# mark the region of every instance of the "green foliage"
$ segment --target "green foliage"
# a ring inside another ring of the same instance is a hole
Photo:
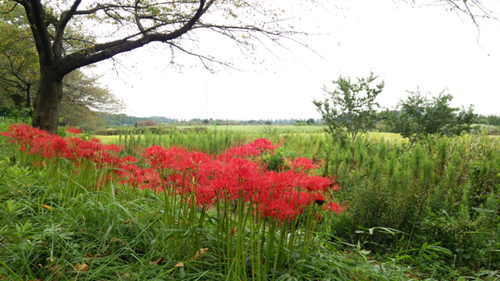
[[[500,223],[498,208],[500,201],[500,144],[498,139],[485,136],[425,137],[412,145],[392,139],[386,140],[369,133],[360,138],[355,155],[355,165],[351,167],[352,150],[333,143],[328,134],[310,131],[279,131],[275,126],[247,132],[218,128],[198,132],[173,130],[160,136],[149,131],[140,135],[131,131],[121,133],[120,144],[133,154],[138,147],[159,144],[166,146],[175,144],[214,152],[252,138],[267,137],[275,143],[284,142],[283,146],[264,158],[276,168],[297,157],[322,158],[327,173],[336,176],[341,192],[335,199],[348,209],[338,217],[326,218],[318,225],[317,239],[332,238],[314,251],[308,252],[305,259],[297,262],[307,270],[300,274],[284,268],[269,275],[269,279],[286,280],[403,280],[411,278],[422,280],[461,280],[462,275],[469,276],[467,280],[494,280],[499,277]],[[0,278],[62,280],[81,278],[88,280],[109,280],[121,275],[128,280],[160,279],[171,280],[224,280],[212,249],[202,260],[194,261],[186,268],[175,268],[177,251],[168,246],[169,231],[158,215],[164,208],[164,200],[154,192],[109,186],[95,190],[95,182],[102,175],[98,173],[82,175],[63,162],[54,170],[38,169],[21,162],[10,145],[0,137],[0,227]],[[92,265],[88,273],[73,270],[76,263]],[[202,234],[214,245],[217,241],[205,235],[204,227],[192,230]],[[193,232],[176,234],[187,239]],[[0,122],[0,131],[5,131],[7,123]],[[208,265],[214,265],[207,270],[197,270]],[[63,266],[59,273],[56,266]]]
[[[500,126],[500,116],[496,115],[487,115],[489,116],[482,115],[478,115],[477,119],[477,123],[480,124],[490,125],[495,126]]]
[[[63,122],[59,125],[74,126],[78,126],[86,130],[92,130],[98,127],[103,122],[101,118],[101,114],[111,114],[119,112],[125,108],[125,104],[106,87],[99,83],[100,77],[92,74],[86,74],[79,70],[76,70],[66,75],[63,81],[63,97],[59,115]]]
[[[33,113],[33,104],[38,92],[40,75],[39,67],[39,59],[29,24],[25,21],[24,10],[21,5],[12,6],[4,1],[0,3],[0,30],[2,30],[0,37],[0,96],[10,107],[9,116],[15,119],[31,117]],[[99,114],[114,113],[124,109],[124,104],[107,88],[99,84],[99,77],[91,74],[85,74],[79,70],[75,70],[64,77],[63,99],[59,114],[63,121],[63,125],[80,126],[86,129],[95,129],[99,121],[97,117]],[[77,47],[78,43],[72,47]]]
[[[384,81],[375,86],[370,85],[378,78],[372,73],[366,78],[357,78],[357,82],[352,82],[350,78],[340,77],[332,82],[336,88],[332,91],[324,87],[324,90],[328,96],[325,101],[312,101],[328,127],[327,131],[335,142],[339,141],[343,147],[349,142],[354,143],[360,135],[375,127],[376,115],[376,108],[380,106],[375,101],[377,95],[381,93],[384,86]]]
[[[408,91],[409,95],[407,100],[401,100],[398,105],[395,111],[386,110],[385,115],[386,123],[394,128],[396,133],[400,133],[404,138],[409,138],[412,143],[421,138],[429,134],[437,134],[450,136],[453,135],[458,135],[464,132],[470,132],[477,115],[473,112],[475,107],[472,104],[467,110],[462,107],[462,109],[450,107],[450,103],[454,97],[450,94],[445,94],[444,90],[438,96],[431,99],[426,95],[422,95],[419,90],[415,92]]]
[[[280,171],[284,170],[288,168],[286,164],[286,158],[290,156],[290,153],[286,151],[281,147],[276,149],[275,149],[274,153],[264,156],[264,160],[267,165],[267,169],[271,171]]]
[[[25,107],[24,103],[21,110],[13,106],[9,108],[7,107],[1,107],[0,110],[0,116],[5,116],[3,117],[11,118],[20,122],[29,122],[29,120],[32,116],[33,108],[31,107]]]
[[[351,166],[352,150],[348,147],[343,149],[338,142],[333,146],[329,135],[319,132],[281,131],[272,126],[260,131],[240,131],[219,129],[197,132],[183,132],[178,130],[162,135],[161,142],[165,147],[174,144],[186,147],[196,147],[205,151],[218,152],[217,148],[223,148],[251,139],[265,137],[278,144],[286,136],[283,146],[263,159],[269,163],[269,169],[286,168],[286,162],[300,156],[321,160],[326,174],[335,175],[341,189],[336,200],[350,207],[338,219],[330,221],[332,234],[355,244],[360,234],[354,233],[359,227],[370,228],[377,226],[395,229],[403,233],[397,238],[377,232],[370,236],[371,242],[364,245],[366,250],[382,250],[397,253],[401,250],[420,249],[424,243],[428,245],[441,242],[440,246],[452,251],[452,255],[440,255],[439,260],[428,261],[418,255],[418,251],[412,250],[400,254],[410,256],[412,265],[427,273],[429,267],[441,274],[446,272],[445,266],[460,271],[484,268],[487,264],[491,229],[492,213],[478,213],[474,208],[493,210],[495,206],[492,193],[500,182],[496,176],[500,171],[500,153],[497,139],[484,136],[458,136],[451,138],[435,136],[429,136],[411,146],[406,142],[381,139],[374,134],[368,134],[360,138],[355,154],[355,165]],[[135,144],[143,146],[158,143],[158,135],[122,136],[120,144],[124,145],[133,153]],[[499,240],[500,227],[495,226],[494,241]],[[493,268],[498,268],[498,261],[493,253]],[[499,249],[497,244],[493,244],[493,250]],[[407,258],[399,262],[411,261]]]
[[[37,70],[38,66],[38,56],[34,47],[34,41],[30,39],[31,31],[28,24],[23,21],[23,9],[19,6],[7,8],[11,9],[9,13],[4,12],[8,5],[0,1],[0,30],[3,30],[0,34],[0,97],[12,103],[12,107],[22,111],[24,107],[31,107],[32,99],[32,93],[37,84],[39,73]]]
[[[280,246],[289,233],[283,229],[284,224],[278,225],[259,219],[260,228],[255,227],[255,220],[250,219],[244,224],[232,229],[218,223],[232,217],[241,220],[251,215],[243,213],[243,208],[238,208],[235,214],[229,214],[228,206],[222,206],[222,217],[216,216],[215,210],[199,211],[173,196],[169,197],[151,190],[131,188],[105,183],[99,188],[95,188],[96,179],[106,176],[105,172],[96,170],[86,175],[74,172],[77,168],[64,161],[55,165],[36,168],[27,163],[15,164],[3,159],[5,155],[1,155],[0,168],[0,220],[4,223],[0,227],[0,277],[9,280],[112,280],[116,279],[133,280],[349,280],[356,278],[371,280],[409,280],[405,273],[408,269],[380,262],[376,267],[367,257],[364,250],[358,246],[348,257],[338,251],[336,244],[328,241],[328,232],[317,232],[307,240],[317,243],[318,247],[307,247],[305,235],[300,231],[295,240],[305,247],[296,247],[297,255],[288,255],[286,248]],[[233,258],[219,254],[226,251],[243,256],[243,262],[236,264]],[[186,220],[167,220],[168,213],[175,211]],[[261,263],[257,254],[260,250],[270,263]],[[227,237],[231,243],[220,237]],[[241,247],[251,245],[251,249]]]
[[[368,229],[379,226],[395,229],[405,233],[397,239],[391,236],[377,234],[371,235],[372,243],[368,249],[380,249],[380,247],[392,247],[399,252],[402,244],[405,250],[421,247],[424,243],[431,244],[441,242],[440,246],[452,251],[452,255],[439,256],[447,267],[475,270],[488,267],[488,255],[493,252],[492,269],[498,269],[500,265],[494,254],[499,245],[494,243],[490,251],[490,241],[500,241],[500,227],[493,225],[493,212],[477,213],[478,209],[494,210],[496,197],[495,192],[500,180],[496,175],[500,172],[500,147],[497,139],[484,136],[458,136],[451,138],[435,136],[429,136],[410,145],[400,144],[369,138],[362,138],[363,144],[359,145],[355,156],[357,165],[350,167],[350,151],[337,145],[330,156],[329,165],[331,174],[335,174],[341,188],[338,200],[349,202],[349,211],[339,217],[332,228],[334,234],[354,242],[361,236],[352,234],[361,227]],[[417,259],[419,266],[426,267],[428,263],[422,254],[422,259],[412,255],[413,260]]]

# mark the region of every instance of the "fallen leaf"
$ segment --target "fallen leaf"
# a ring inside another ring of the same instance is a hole
[[[184,267],[184,264],[182,262],[180,262],[178,263],[173,267]]]
[[[89,265],[88,265],[84,263],[83,264],[77,263],[74,268],[75,271],[79,272],[88,271],[89,269]]]
[[[64,271],[61,265],[56,265],[52,267],[48,267],[48,266],[45,268],[49,268],[49,271],[52,272],[55,276],[59,278],[61,275],[62,277],[62,275]]]
[[[86,257],[89,258],[99,258],[102,256],[99,254],[94,256],[94,255],[87,254]]]
[[[158,259],[160,260],[154,261],[149,262],[149,265],[159,265],[157,264],[163,260],[163,258]]]
[[[209,249],[207,248],[201,248],[200,250],[196,252],[194,259],[200,258],[199,257],[204,255]]]
[[[41,206],[46,209],[51,211],[54,209],[50,206],[45,204],[42,204]]]

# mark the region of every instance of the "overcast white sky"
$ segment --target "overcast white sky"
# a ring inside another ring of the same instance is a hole
[[[297,10],[302,20],[294,22],[294,26],[315,34],[307,37],[307,42],[319,55],[291,42],[286,44],[289,49],[271,48],[280,58],[275,57],[264,48],[260,49],[257,57],[243,57],[237,48],[216,40],[208,39],[201,42],[199,46],[230,55],[232,62],[236,67],[252,71],[223,70],[213,74],[201,67],[190,67],[196,64],[191,58],[178,57],[186,62],[181,74],[168,66],[171,54],[161,45],[134,51],[121,57],[122,61],[129,70],[120,69],[117,75],[110,62],[99,63],[99,71],[106,74],[102,80],[117,96],[123,99],[128,106],[127,114],[135,116],[161,116],[183,119],[197,118],[236,119],[321,118],[312,103],[312,99],[324,99],[323,85],[332,88],[332,81],[341,75],[354,77],[367,76],[371,70],[387,83],[377,100],[384,107],[394,107],[399,100],[407,97],[406,90],[415,91],[419,86],[421,91],[437,95],[446,87],[454,97],[453,106],[468,106],[474,103],[477,113],[486,114],[500,113],[500,23],[484,20],[480,22],[480,36],[478,44],[478,30],[469,18],[447,11],[442,7],[430,7],[414,8],[401,2],[389,0],[352,0],[348,1],[335,1],[337,8],[330,5],[325,8],[313,7],[307,14],[303,9]],[[257,66],[249,63],[256,59],[263,62]]]

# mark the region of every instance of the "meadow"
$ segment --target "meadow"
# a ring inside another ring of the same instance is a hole
[[[396,134],[368,133],[357,145],[353,159],[351,148],[337,145],[318,127],[231,126],[204,129],[176,128],[165,133],[123,131],[115,136],[98,136],[101,141],[70,129],[64,138],[41,133],[26,127],[12,127],[5,121],[1,126],[1,144],[0,219],[6,223],[0,229],[0,275],[9,280],[334,280],[497,280],[500,276],[500,232],[498,213],[500,186],[500,144],[498,139],[482,135],[464,135],[451,138],[430,136],[412,145]]]

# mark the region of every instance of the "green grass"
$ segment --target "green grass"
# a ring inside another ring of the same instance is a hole
[[[188,134],[192,129],[199,128],[210,130],[216,130],[220,132],[228,131],[254,135],[268,134],[269,132],[273,133],[286,134],[303,133],[322,132],[325,128],[321,126],[274,126],[252,125],[233,125],[231,126],[176,126],[176,132]],[[119,137],[118,135],[95,135],[105,143],[116,143]]]
[[[263,125],[234,125],[232,126],[217,126],[217,128],[222,129],[239,130],[237,131],[249,132],[253,133],[271,129],[276,130],[281,133],[292,132],[309,132],[322,131],[324,127],[322,126],[301,126],[285,125],[281,126],[275,125],[271,125],[267,126]]]
[[[313,248],[306,246],[300,249],[304,256],[289,256],[284,265],[277,267],[270,263],[257,275],[250,268],[261,268],[260,263],[249,262],[257,258],[246,249],[244,258],[246,266],[236,271],[237,265],[231,262],[231,258],[221,261],[221,245],[231,251],[234,245],[218,241],[217,222],[221,217],[214,217],[214,210],[204,215],[209,217],[206,225],[197,225],[197,221],[203,217],[196,208],[187,207],[174,197],[167,197],[147,189],[142,190],[109,182],[96,189],[95,182],[106,174],[107,170],[90,170],[81,165],[76,167],[64,159],[46,162],[44,167],[36,168],[30,162],[20,163],[15,149],[9,144],[2,142],[0,148],[2,155],[0,162],[0,218],[3,223],[0,229],[0,279],[13,280],[251,280],[350,280],[354,279],[391,280],[406,280],[407,269],[388,262],[378,262],[375,267],[360,247],[352,247],[348,256],[338,250],[339,243],[330,240],[326,225],[311,238],[317,246]],[[253,236],[251,219],[249,229],[238,226],[235,231],[237,236],[234,247],[238,248],[238,240],[245,245],[253,239],[258,243],[251,248],[254,252],[261,243],[270,248],[263,253],[269,260],[278,261],[274,244],[268,242],[271,234]],[[176,210],[191,223],[170,223],[165,219],[166,213]],[[264,230],[274,232],[272,224],[262,221]],[[231,214],[226,210],[223,215],[242,218],[241,214]],[[201,254],[194,253],[203,248],[209,250]],[[223,232],[231,236],[233,228]]]
[[[339,217],[333,217],[319,226],[314,238],[318,246],[302,259],[294,259],[284,267],[269,271],[263,280],[497,280],[500,276],[500,260],[496,254],[499,250],[500,232],[498,217],[494,215],[500,184],[500,146],[497,138],[478,136],[464,136],[449,138],[430,137],[412,146],[398,135],[387,133],[370,133],[363,137],[352,162],[350,149],[332,146],[329,137],[320,131],[281,131],[256,126],[250,131],[241,131],[219,127],[217,131],[186,132],[178,131],[163,135],[161,139],[151,133],[140,136],[103,136],[102,141],[123,144],[131,154],[153,144],[182,145],[215,153],[233,145],[260,137],[266,137],[276,143],[285,140],[282,146],[266,159],[279,164],[300,157],[309,157],[322,164],[317,174],[336,175],[341,188],[338,198],[350,207]],[[215,219],[202,227],[186,228],[182,231],[173,231],[163,218],[166,204],[165,195],[110,183],[96,189],[96,182],[107,170],[90,170],[87,174],[62,159],[56,165],[37,168],[29,162],[20,162],[19,153],[0,136],[0,274],[0,280],[130,280],[237,280],[226,274],[231,262],[221,262],[217,253],[218,245],[211,230],[216,226]],[[241,228],[242,243],[251,243],[251,230]],[[196,248],[210,249],[200,259],[194,259]],[[203,247],[192,241],[191,233],[197,233]],[[1,130],[5,132],[7,124],[0,123]],[[245,279],[250,280],[253,272],[249,271]],[[200,214],[193,211],[194,216],[199,220]],[[206,215],[214,216],[214,209]],[[172,238],[179,243],[172,246]],[[181,261],[185,267],[176,266]]]
[[[275,126],[250,125],[246,126],[228,126],[206,127],[210,130],[216,130],[220,132],[239,132],[243,133],[249,137],[259,137],[273,135],[287,136],[294,135],[302,135],[323,133],[324,127],[316,126]],[[399,142],[404,140],[399,134],[391,133],[373,132],[375,133],[367,133],[368,136],[378,139],[384,138],[386,140]],[[108,144],[119,143],[119,135],[96,135],[102,142]],[[177,126],[179,133],[189,134],[182,131],[183,129],[190,128],[195,128],[195,126]],[[142,139],[143,135],[138,136]]]

